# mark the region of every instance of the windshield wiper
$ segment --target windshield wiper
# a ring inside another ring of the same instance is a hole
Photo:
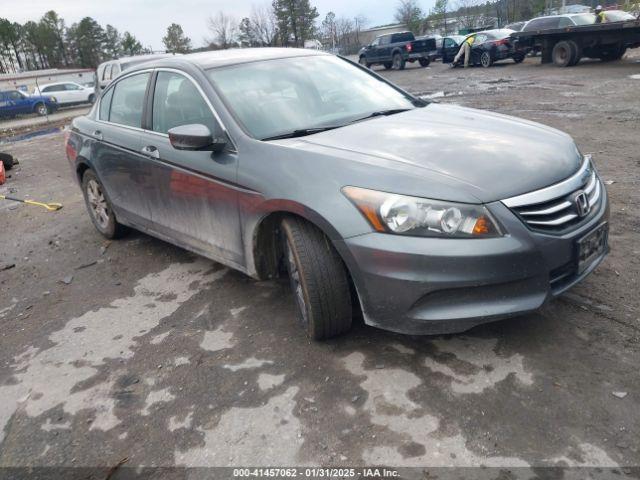
[[[333,126],[314,127],[310,128],[298,129],[289,132],[268,137],[260,139],[263,141],[300,137],[314,134],[333,129],[339,128],[344,125],[331,125]]]
[[[408,111],[413,109],[405,108],[399,108],[395,109],[391,109],[378,111],[373,112],[366,116],[354,120],[348,123],[356,123],[362,121],[380,116],[387,116]]]
[[[404,112],[413,109],[405,108],[399,108],[395,109],[392,109],[377,111],[371,113],[364,117],[350,121],[344,124],[298,129],[288,132],[260,139],[266,141],[300,137],[322,132],[343,127],[348,125],[379,116],[386,116]]]

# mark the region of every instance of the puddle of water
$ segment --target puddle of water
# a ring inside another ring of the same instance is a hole
[[[4,138],[0,139],[0,145],[4,144],[13,143],[21,141],[27,140],[41,136],[48,135],[62,131],[62,127],[51,127],[45,129],[34,131],[28,132],[23,134],[11,136]]]

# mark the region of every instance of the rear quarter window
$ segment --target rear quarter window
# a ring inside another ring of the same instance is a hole
[[[100,101],[99,115],[99,119],[105,121],[109,121],[110,106],[113,94],[114,89],[112,88],[104,93]]]
[[[402,42],[413,41],[415,38],[413,34],[409,32],[405,33],[394,34],[393,37],[392,43]]]

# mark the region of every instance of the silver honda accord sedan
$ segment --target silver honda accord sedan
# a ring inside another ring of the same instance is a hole
[[[607,255],[608,204],[606,191],[589,156],[582,155],[569,135],[543,125],[498,114],[421,100],[347,59],[315,51],[265,48],[200,53],[152,61],[128,70],[107,87],[88,115],[76,118],[67,133],[66,153],[84,194],[90,218],[101,235],[115,239],[131,226],[263,280],[288,272],[300,323],[312,339],[324,339],[348,331],[354,315],[361,315],[367,324],[398,332],[434,334],[463,331],[481,323],[533,311],[586,277]]]

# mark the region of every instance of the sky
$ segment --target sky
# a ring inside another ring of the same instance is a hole
[[[145,47],[149,46],[154,50],[163,50],[162,38],[166,32],[166,28],[173,22],[180,24],[194,47],[202,46],[209,35],[207,27],[207,18],[220,10],[239,19],[250,14],[252,5],[270,5],[270,0],[24,0],[20,2],[13,0],[0,0],[0,17],[23,23],[29,20],[39,20],[46,11],[55,10],[70,25],[86,16],[94,17],[101,25],[111,24],[121,32],[129,31],[137,37]],[[331,10],[338,16],[352,17],[362,14],[367,18],[370,26],[393,23],[396,4],[396,0],[311,0],[312,5],[317,7],[321,19]],[[420,5],[426,12],[433,6],[434,0],[419,0]]]

